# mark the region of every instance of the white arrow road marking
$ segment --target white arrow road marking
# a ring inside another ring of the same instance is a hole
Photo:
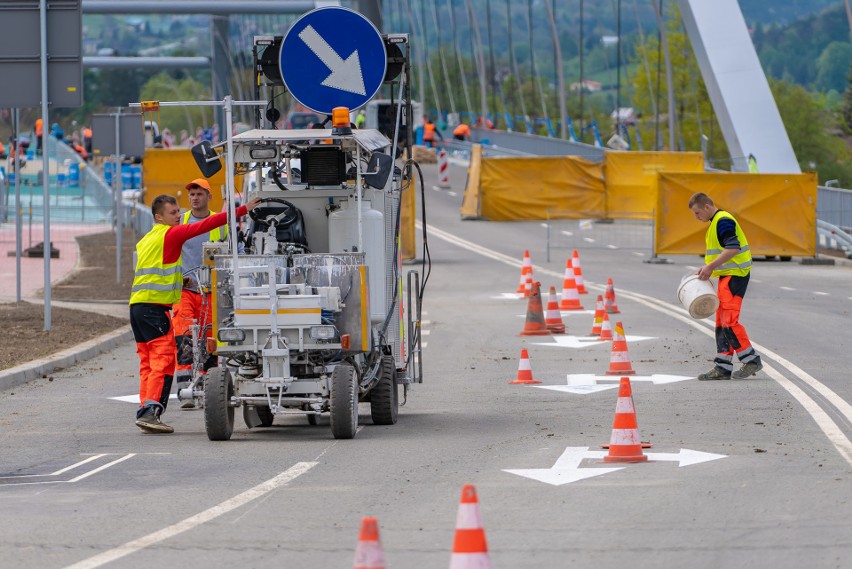
[[[502,471],[557,486],[562,485],[624,469],[627,467],[605,468],[580,468],[580,463],[585,459],[602,459],[607,455],[606,451],[591,450],[587,447],[567,447],[563,453],[552,467],[547,469],[506,469]],[[688,449],[680,449],[678,453],[644,453],[650,461],[669,461],[678,462],[679,467],[703,463],[723,458],[727,456]]]
[[[522,297],[524,295],[517,293],[500,293],[500,296],[493,296],[489,298],[495,299],[504,300],[516,300]]]
[[[567,374],[567,385],[593,385],[602,382],[618,382],[621,377],[629,377],[631,382],[650,382],[656,385],[660,385],[690,380],[696,378],[693,376],[685,376],[662,374],[653,374],[649,376],[625,375],[606,375],[602,376],[590,374]]]
[[[82,480],[136,456],[136,453],[130,453],[108,463],[102,465],[68,480],[52,480],[26,481],[20,482],[15,479],[20,478],[28,478],[38,476],[56,476],[108,455],[104,454],[96,455],[80,462],[50,474],[42,475],[31,475],[4,477],[5,481],[0,486],[10,486],[33,485],[73,483]]]
[[[604,468],[580,468],[580,462],[586,458],[589,452],[588,447],[568,447],[551,468],[541,469],[504,469],[503,471],[549,484],[559,486],[613,472],[624,469],[626,467]]]
[[[532,387],[568,393],[584,395],[617,388],[619,384],[610,384],[604,385],[590,384],[588,385],[533,385]]]
[[[316,31],[312,26],[309,25],[299,33],[299,37],[317,56],[329,69],[331,73],[321,84],[325,86],[366,96],[366,92],[357,48],[345,61]]]
[[[554,342],[533,343],[533,345],[537,345],[554,347],[577,348],[583,348],[600,345],[605,346],[610,346],[609,341],[600,341],[596,337],[590,336],[552,335]],[[654,337],[632,336],[628,335],[626,338],[629,343],[645,340],[654,339]]]
[[[139,394],[135,394],[133,395],[113,397],[110,397],[110,399],[118,401],[131,403],[138,404],[140,403]],[[177,400],[177,394],[170,394],[169,400]]]

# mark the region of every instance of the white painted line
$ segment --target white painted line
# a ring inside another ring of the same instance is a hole
[[[421,311],[421,316],[427,316],[429,314],[428,311],[424,310]]]
[[[544,228],[547,228],[548,226],[548,224],[546,223],[540,223],[540,226]]]
[[[421,320],[421,326],[430,325],[432,322],[429,320]]]
[[[639,252],[634,252],[636,251],[632,252],[633,255],[643,257],[641,256],[645,256],[645,253]]]
[[[829,293],[818,291],[814,291],[813,294],[820,296],[829,296]]]
[[[807,411],[844,459],[852,466],[852,443],[826,412],[807,394],[790,381],[773,370],[778,376],[767,373],[791,394]],[[752,342],[756,350],[775,360],[820,394],[843,414],[847,421],[852,422],[852,406],[828,387],[773,351],[759,344]],[[683,322],[711,338],[715,338],[715,331],[711,328],[712,324],[705,321],[696,321],[690,318],[685,310],[654,298],[620,288],[620,295]],[[431,234],[452,244],[515,268],[520,268],[522,263],[513,258],[490,249],[460,238],[431,225],[427,225]],[[562,274],[537,265],[532,265],[535,271],[562,279]],[[604,285],[588,285],[603,292]],[[420,221],[414,221],[417,227],[422,228]],[[769,370],[770,366],[764,364],[764,369]]]
[[[421,342],[421,348],[424,349],[428,346],[428,342]]]
[[[420,332],[422,336],[427,336],[431,334],[431,331],[426,329],[421,329],[421,332]]]
[[[567,374],[567,383],[569,386],[578,385],[597,385],[601,382],[619,382],[621,377],[629,377],[631,382],[647,382],[656,385],[662,385],[695,379],[695,376],[686,376],[663,374],[653,374],[649,376],[627,375],[605,375],[581,374]]]
[[[437,191],[435,192],[439,192],[441,191],[439,187],[437,186],[432,186],[432,190]]]
[[[607,248],[615,250],[616,249],[618,249],[618,247],[610,244],[611,245],[607,245]]]
[[[0,476],[0,479],[12,479],[27,478],[51,476],[56,476],[98,459],[107,455],[105,454],[97,454],[88,458],[52,473],[46,474],[17,475],[7,476]]]
[[[523,297],[523,295],[518,293],[500,293],[500,296],[492,296],[489,298],[500,300],[515,300],[519,299]]]
[[[570,236],[569,237],[574,235],[573,232],[569,231],[561,231],[561,235],[562,234],[566,236]]]
[[[584,237],[583,240],[589,243],[594,243],[595,241],[595,239],[587,237]]]
[[[67,481],[69,483],[73,483],[86,478],[104,470],[131,458],[137,454],[131,453],[86,473],[80,475]]]
[[[446,193],[451,196],[453,197],[457,197],[457,192],[453,191],[447,191]]]
[[[760,284],[764,282],[763,281],[758,279],[750,279],[751,281],[752,282]]]
[[[687,265],[686,268],[691,271],[697,271],[699,268],[697,266]]]
[[[206,510],[172,525],[69,566],[64,569],[93,569],[97,568],[164,541],[199,526],[284,486],[317,465],[317,462],[299,462],[288,470],[234,497]]]
[[[778,287],[782,290],[789,291],[794,291],[797,289],[785,286],[780,286],[782,287]]]

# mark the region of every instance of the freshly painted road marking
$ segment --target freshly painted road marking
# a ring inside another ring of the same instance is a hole
[[[582,461],[588,459],[602,459],[607,455],[606,451],[589,450],[589,447],[567,447],[551,468],[541,469],[502,469],[505,472],[552,485],[559,486],[586,479],[622,470],[629,467],[584,468],[580,467]],[[725,458],[727,455],[711,453],[681,448],[678,453],[644,453],[650,461],[669,461],[678,462],[679,467],[688,466]]]
[[[584,237],[583,240],[589,243],[594,243],[595,241],[595,239],[594,238]]]
[[[606,246],[608,247],[607,248],[615,250],[616,249],[618,249],[618,247],[614,245],[610,244]]]
[[[768,364],[764,364],[764,371],[790,393],[804,408],[843,458],[852,466],[852,443],[829,414],[822,409],[819,404],[800,388]],[[835,406],[847,421],[852,423],[852,406],[828,387],[773,351],[752,341],[753,346],[768,357],[773,359]],[[707,321],[697,321],[690,318],[686,310],[652,297],[619,288],[619,295],[676,319],[695,329],[711,338],[715,338],[713,324]],[[509,256],[466,240],[428,224],[427,229],[436,237],[454,245],[507,265],[517,269],[521,267],[522,263]],[[535,271],[561,279],[562,274],[533,264]],[[604,292],[605,286],[588,283],[589,287]],[[415,221],[416,228],[422,228],[420,221]]]
[[[782,290],[789,291],[794,291],[797,289],[785,286],[780,286],[782,287],[778,287]]]
[[[540,226],[546,228],[548,227],[548,224],[546,223],[540,223]]]
[[[300,462],[278,475],[236,496],[206,510],[172,525],[69,566],[65,569],[94,569],[117,560],[174,537],[223,515],[286,485],[318,464],[318,462]]]
[[[610,346],[609,341],[600,341],[597,337],[589,336],[552,335],[553,342],[534,342],[533,345],[538,345],[551,347],[578,348],[584,348],[594,346]],[[646,340],[657,339],[654,337],[649,337],[630,335],[626,335],[626,341],[630,343]]]
[[[138,404],[140,404],[139,393],[131,395],[123,396],[111,397],[108,399],[124,402]],[[172,400],[177,400],[177,394],[170,394],[169,399]]]
[[[561,235],[562,234],[566,236],[570,236],[569,237],[574,235],[573,232],[569,231],[561,231]]]
[[[633,375],[617,376],[613,375],[599,376],[592,374],[567,374],[567,385],[533,385],[532,387],[568,393],[584,395],[617,388],[621,377],[629,377],[632,382],[647,382],[659,385],[691,380],[695,376],[684,376],[661,374],[654,374],[650,376],[637,376]]]
[[[18,481],[17,478],[28,480],[32,477],[37,476],[56,476],[108,455],[106,454],[99,454],[53,473],[45,475],[31,475],[3,477],[0,487],[11,486],[33,485],[56,484],[75,483],[91,476],[136,456],[136,453],[129,453],[124,456],[102,465],[68,480],[50,480],[28,481]]]
[[[427,347],[428,347],[428,342],[421,342],[421,348],[424,349]]]
[[[595,311],[593,310],[560,310],[560,313],[563,317],[571,315],[594,315]],[[520,314],[516,317],[525,318],[527,314]]]
[[[818,291],[814,291],[813,294],[820,296],[829,296],[829,293]]]
[[[643,257],[641,256],[645,256],[645,253],[639,252],[634,252],[636,251],[632,252],[633,255]]]
[[[453,197],[457,197],[457,192],[453,191],[447,191],[446,193],[451,196]]]
[[[57,476],[69,471],[72,470],[96,460],[107,455],[105,454],[96,454],[85,459],[56,471],[51,473],[45,474],[14,475],[12,476],[0,476],[0,479],[19,479],[52,476]]]
[[[431,331],[427,329],[421,329],[421,335],[423,336],[427,336],[431,334]]]
[[[491,296],[490,299],[507,300],[515,300],[519,299],[523,297],[523,295],[519,293],[500,293],[500,296]]]

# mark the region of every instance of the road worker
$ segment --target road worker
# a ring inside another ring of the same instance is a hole
[[[437,136],[438,138],[442,138],[440,133],[437,129],[435,124],[431,120],[428,116],[424,116],[423,137],[424,145],[427,147],[433,147]]]
[[[191,326],[196,323],[202,327],[200,341],[212,335],[212,328],[208,328],[205,333],[204,327],[212,323],[210,294],[203,293],[195,275],[191,274],[185,278],[180,300],[174,310],[172,321],[174,328],[177,364],[175,375],[177,390],[188,387],[191,381],[193,357]],[[200,222],[215,214],[207,207],[212,196],[210,185],[206,179],[198,177],[185,186],[188,191],[190,207],[181,217],[181,224],[185,225]],[[228,227],[226,226],[216,227],[207,232],[187,240],[182,246],[182,265],[185,272],[202,265],[202,243],[221,241],[227,237]],[[217,357],[211,356],[202,364],[204,372],[217,365]],[[182,408],[193,408],[195,403],[190,399],[182,402]]]
[[[454,139],[464,141],[470,140],[470,127],[465,123],[461,123],[454,129],[453,134]]]
[[[712,277],[718,277],[718,295],[720,304],[717,310],[715,332],[717,351],[713,369],[698,376],[701,381],[713,380],[744,379],[757,373],[762,367],[761,359],[751,344],[745,329],[739,322],[739,316],[750,276],[752,257],[746,236],[737,220],[729,213],[718,208],[707,194],[698,192],[691,197],[688,205],[697,220],[710,223],[705,238],[706,243],[705,264],[697,273],[699,280],[708,280]],[[742,365],[739,370],[733,372],[733,358],[735,354]]]
[[[140,404],[136,414],[135,424],[145,433],[172,433],[174,429],[159,419],[166,408],[175,371],[175,342],[169,312],[180,299],[182,286],[182,247],[186,241],[227,223],[227,212],[211,215],[201,222],[180,225],[180,209],[175,198],[167,195],[160,195],[152,201],[152,212],[155,222],[152,228],[136,245],[137,261],[130,299],[130,321],[140,360]],[[259,200],[255,198],[247,204],[236,209],[236,216],[241,217],[256,206]]]

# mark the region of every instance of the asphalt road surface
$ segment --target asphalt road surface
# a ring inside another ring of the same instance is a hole
[[[609,342],[574,348],[556,345],[555,339],[520,338],[526,304],[507,295],[517,288],[522,251],[529,249],[541,284],[561,288],[566,248],[556,249],[546,263],[546,233],[540,223],[495,223],[459,220],[464,170],[452,167],[452,190],[435,190],[434,167],[426,167],[427,222],[433,267],[425,301],[425,382],[413,387],[396,426],[372,426],[367,405],[361,408],[362,428],[354,440],[334,441],[325,420],[313,428],[301,417],[277,419],[271,428],[247,430],[237,412],[237,430],[230,442],[208,442],[201,412],[170,408],[164,419],[177,429],[169,436],[143,436],[133,424],[134,404],[113,399],[137,391],[137,359],[132,345],[1,394],[0,566],[49,568],[351,567],[361,517],[377,516],[388,567],[447,568],[461,486],[475,483],[494,567],[705,568],[732,567],[852,567],[852,387],[850,383],[852,268],[806,267],[793,263],[757,263],[741,317],[766,364],[757,377],[742,381],[698,382],[694,377],[710,368],[714,346],[710,324],[689,319],[674,297],[680,277],[702,262],[698,257],[672,258],[673,264],[646,264],[649,252],[641,237],[625,237],[628,227],[617,223],[578,247],[589,292],[581,300],[589,310],[609,277],[613,279],[634,369],[633,395],[642,439],[653,442],[649,463],[622,465],[602,464],[600,444],[609,441],[617,395],[615,383],[588,379],[609,369]],[[535,378],[558,390],[512,385],[521,348],[528,348]],[[591,313],[565,314],[569,334],[582,337],[591,330]],[[578,228],[566,224],[555,229],[566,239],[576,239]]]

